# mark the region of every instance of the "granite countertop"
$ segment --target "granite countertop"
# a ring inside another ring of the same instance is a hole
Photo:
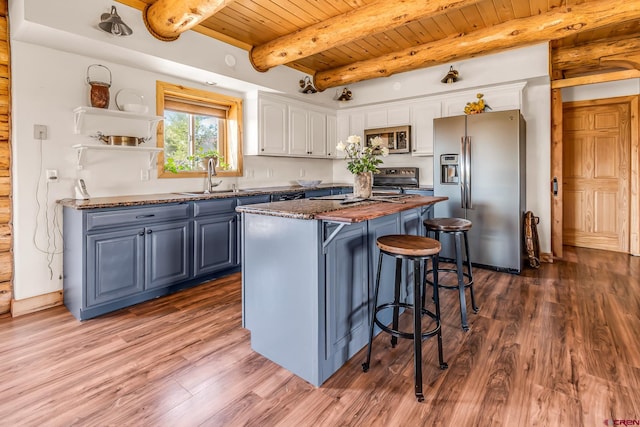
[[[184,202],[191,201],[218,199],[261,195],[279,193],[291,193],[326,189],[350,187],[352,184],[322,184],[312,187],[305,187],[298,185],[266,187],[247,189],[241,189],[236,191],[228,190],[216,190],[209,194],[203,194],[200,192],[180,192],[138,195],[103,197],[91,198],[86,200],[70,199],[70,198],[58,200],[57,203],[75,209],[92,209],[136,206]]]
[[[310,220],[323,220],[347,223],[356,223],[414,208],[431,204],[449,199],[445,197],[426,196],[412,195],[398,195],[398,197],[386,199],[389,201],[366,200],[348,204],[342,204],[342,200],[336,199],[315,198],[247,205],[237,207],[236,211],[244,213]]]

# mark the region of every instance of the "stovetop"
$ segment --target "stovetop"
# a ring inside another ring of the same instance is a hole
[[[388,168],[379,168],[379,172],[373,174],[373,186],[378,188],[382,187],[397,188],[417,188],[419,185],[419,169],[416,167],[392,167]]]

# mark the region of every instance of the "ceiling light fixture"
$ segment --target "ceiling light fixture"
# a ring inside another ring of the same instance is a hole
[[[450,84],[456,82],[461,79],[459,75],[459,72],[452,67],[454,66],[451,66],[449,71],[446,75],[441,81],[441,83]]]
[[[301,92],[307,94],[312,94],[317,92],[317,90],[313,85],[313,84],[309,76],[306,76],[304,79],[299,81],[299,84],[302,89]]]
[[[116,36],[127,36],[133,33],[132,29],[124,23],[118,14],[115,6],[112,6],[110,13],[103,13],[101,16],[101,22],[97,25],[100,29],[106,32]]]

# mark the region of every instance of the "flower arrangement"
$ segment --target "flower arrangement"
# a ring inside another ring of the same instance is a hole
[[[360,136],[356,135],[352,135],[347,138],[346,144],[340,141],[336,147],[337,151],[345,152],[345,159],[348,159],[347,169],[353,174],[368,172],[378,172],[377,166],[383,162],[379,157],[386,157],[389,153],[388,147],[384,146],[382,139],[378,136],[371,139],[369,146],[362,146]]]
[[[484,112],[486,108],[487,109],[491,110],[488,104],[484,101],[482,92],[475,95],[478,100],[474,102],[468,102],[464,109],[464,114],[476,114]]]

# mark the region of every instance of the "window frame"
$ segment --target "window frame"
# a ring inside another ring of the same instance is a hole
[[[182,100],[186,103],[192,103],[196,105],[209,105],[213,108],[223,109],[227,111],[225,121],[226,125],[225,134],[225,147],[219,147],[219,151],[225,156],[225,161],[235,154],[237,158],[237,168],[232,170],[226,170],[216,169],[217,176],[224,177],[237,177],[243,175],[243,160],[242,149],[243,145],[242,134],[242,99],[209,91],[192,88],[161,81],[156,81],[156,111],[158,116],[164,117],[165,101],[168,97],[177,102]],[[157,147],[163,149],[157,155],[157,164],[158,178],[197,178],[206,176],[206,171],[180,171],[176,173],[165,171],[164,132],[164,122],[162,119],[157,128]],[[233,145],[232,138],[235,138],[235,151]]]

